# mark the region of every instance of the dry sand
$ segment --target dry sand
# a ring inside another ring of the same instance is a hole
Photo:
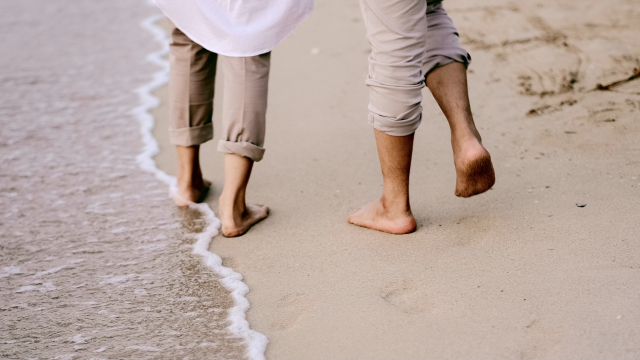
[[[420,227],[413,235],[393,236],[348,225],[345,218],[353,209],[380,196],[381,178],[372,130],[366,124],[368,92],[364,84],[369,49],[356,0],[345,1],[317,1],[315,13],[273,53],[265,160],[255,166],[248,199],[271,206],[271,217],[237,239],[215,238],[210,250],[222,256],[225,264],[242,273],[250,290],[249,324],[270,339],[266,355],[272,359],[423,359],[484,358],[565,359],[640,358],[640,85],[640,79],[620,85],[612,91],[592,91],[598,83],[605,84],[630,76],[640,65],[640,10],[637,1],[485,1],[481,7],[471,0],[447,0],[445,4],[474,60],[469,70],[470,96],[477,123],[494,161],[498,179],[493,191],[467,200],[454,197],[455,176],[446,121],[426,88],[423,126],[417,131],[411,182],[412,206]],[[215,211],[223,180],[222,155],[215,151],[216,139],[203,147],[203,171],[215,186],[208,200]],[[156,159],[168,173],[175,173],[175,153],[167,141],[166,106],[157,110],[157,136],[164,151]],[[219,110],[215,117],[216,130],[220,130]],[[158,91],[166,100],[166,88]]]

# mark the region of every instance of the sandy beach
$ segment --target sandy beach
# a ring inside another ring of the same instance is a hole
[[[628,78],[640,67],[640,10],[635,1],[540,1],[525,3],[495,0],[478,5],[469,0],[448,0],[443,3],[460,31],[462,43],[474,58],[469,70],[470,95],[475,118],[497,172],[497,183],[490,192],[467,200],[453,196],[455,177],[447,123],[426,88],[422,127],[417,131],[411,179],[412,206],[419,228],[413,235],[393,236],[348,225],[345,219],[352,210],[380,196],[381,178],[372,130],[366,123],[368,92],[364,84],[369,50],[357,2],[317,1],[314,14],[273,52],[265,159],[255,166],[247,199],[270,206],[272,215],[241,238],[214,237],[210,250],[223,258],[223,264],[241,273],[250,289],[248,319],[253,329],[266,335],[270,342],[265,355],[270,359],[630,359],[640,357],[640,152],[640,78],[601,92],[595,88]],[[214,151],[218,137],[203,147],[204,176],[214,182],[207,201],[215,212],[223,181],[222,155]],[[175,153],[167,139],[166,101],[154,113],[158,123],[154,132],[163,150],[155,160],[168,174],[176,173]],[[218,110],[214,116],[216,131],[221,129]],[[158,89],[158,95],[166,100],[166,89]]]
[[[215,138],[202,149],[203,175],[214,183],[204,206],[178,210],[167,192],[176,170],[176,153],[168,138],[166,63],[161,60],[168,41],[158,26],[167,28],[159,10],[142,1],[76,2],[65,0],[5,0],[0,6],[0,117],[0,359],[176,359],[640,359],[640,25],[640,9],[636,0],[537,0],[533,2],[449,0],[443,1],[473,59],[468,74],[473,112],[485,146],[491,152],[498,180],[491,191],[468,200],[454,197],[455,177],[448,124],[428,90],[424,88],[423,121],[416,134],[411,180],[411,205],[419,225],[416,232],[398,237],[349,225],[346,217],[357,208],[380,197],[382,182],[373,131],[367,124],[368,90],[365,85],[369,49],[357,0],[317,0],[314,13],[272,53],[265,158],[254,167],[247,200],[270,206],[270,216],[239,238],[215,237],[219,195],[223,186],[223,155],[217,152],[223,91],[217,91],[214,115]],[[152,159],[156,139],[161,151]]]

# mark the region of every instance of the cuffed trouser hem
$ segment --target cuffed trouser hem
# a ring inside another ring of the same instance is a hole
[[[182,146],[193,146],[202,144],[212,139],[213,137],[213,124],[209,123],[199,127],[194,127],[175,129],[169,129],[170,136],[170,140],[171,144]]]
[[[422,117],[422,106],[419,105],[395,118],[382,115],[376,112],[373,108],[369,107],[368,123],[376,129],[382,131],[388,135],[395,136],[406,136],[415,132],[421,123]]]
[[[262,159],[264,155],[265,149],[254,144],[247,142],[233,142],[224,140],[220,140],[218,144],[217,151],[224,153],[230,153],[249,158],[258,163]]]
[[[471,58],[470,54],[461,48],[450,48],[448,49],[439,49],[437,54],[428,54],[424,64],[423,65],[422,70],[425,77],[432,71],[439,67],[455,62],[462,63],[467,69],[471,62]]]

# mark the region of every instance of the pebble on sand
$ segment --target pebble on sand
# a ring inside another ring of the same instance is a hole
[[[583,203],[576,203],[576,206],[581,208],[586,207],[587,204]]]

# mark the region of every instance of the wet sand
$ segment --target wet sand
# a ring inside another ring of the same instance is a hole
[[[4,52],[0,60],[0,271],[0,359],[61,359],[172,358],[245,359],[246,343],[229,330],[229,309],[235,305],[232,296],[199,256],[193,254],[194,235],[204,230],[207,224],[199,212],[177,209],[168,195],[168,186],[142,170],[136,158],[143,148],[140,125],[132,110],[141,104],[136,89],[149,82],[160,68],[144,59],[160,47],[140,22],[159,12],[143,2],[122,1],[74,3],[66,1],[3,1],[0,5],[0,25],[6,28],[0,40]]]
[[[214,238],[210,250],[224,257],[224,264],[243,274],[250,289],[248,319],[252,327],[270,339],[266,354],[270,359],[443,359],[464,358],[587,359],[640,357],[640,169],[640,79],[622,84],[609,91],[593,91],[596,86],[629,77],[640,64],[640,11],[634,1],[543,1],[520,3],[493,0],[480,5],[468,0],[449,0],[444,2],[474,60],[469,71],[470,93],[475,119],[496,167],[497,183],[491,192],[467,200],[454,197],[455,177],[447,124],[427,89],[424,93],[424,121],[417,132],[411,180],[412,206],[419,225],[416,233],[396,237],[346,224],[349,212],[381,195],[381,178],[372,130],[366,124],[368,93],[364,84],[369,50],[357,2],[318,1],[313,15],[273,53],[265,159],[255,166],[247,198],[270,206],[272,215],[240,239]],[[208,201],[217,212],[217,198],[223,185],[222,156],[214,150],[218,137],[203,147],[204,174],[215,184]],[[156,158],[162,168],[173,174],[176,156],[166,140],[167,114],[159,108],[156,134],[164,151]],[[214,118],[216,130],[220,131],[219,110]]]

